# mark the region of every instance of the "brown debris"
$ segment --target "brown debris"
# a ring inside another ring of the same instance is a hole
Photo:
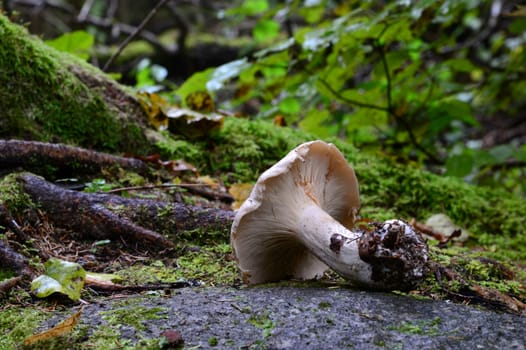
[[[393,289],[408,290],[414,287],[425,278],[429,270],[428,265],[428,250],[427,245],[420,233],[408,225],[403,225],[401,221],[395,220],[391,220],[384,223],[375,223],[371,224],[372,230],[364,231],[359,240],[359,254],[361,259],[369,263],[373,266],[373,279],[384,281],[385,284],[393,287]]]
[[[418,222],[413,218],[410,222],[410,225],[420,232],[435,239],[439,241],[438,248],[445,248],[449,242],[453,239],[461,236],[462,232],[460,229],[455,229],[449,236],[441,232],[438,232],[429,226],[422,223]]]

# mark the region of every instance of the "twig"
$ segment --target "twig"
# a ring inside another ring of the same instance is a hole
[[[360,107],[383,111],[385,112],[389,112],[388,107],[385,107],[367,103],[348,98],[342,95],[337,91],[328,83],[322,78],[318,78],[318,79],[331,93],[335,95],[335,97],[346,103]],[[306,71],[310,74],[315,74],[313,73],[308,70]]]
[[[177,187],[204,186],[208,186],[205,184],[187,184],[181,183],[183,184],[167,184],[155,185],[137,186],[121,187],[112,189],[104,192],[105,193],[109,194],[114,193],[118,193],[126,191],[139,190],[147,190],[159,188],[172,188]]]
[[[392,90],[391,85],[392,83],[389,69],[385,53],[383,49],[383,45],[382,45],[377,42],[374,45],[378,52],[379,51],[387,81],[387,89],[386,94],[388,106],[387,104],[387,111],[391,114],[397,117],[392,104]]]
[[[105,193],[119,193],[124,191],[135,190],[145,190],[159,188],[169,188],[180,187],[185,189],[194,194],[199,195],[205,198],[213,200],[219,200],[228,204],[233,203],[235,199],[229,194],[215,191],[207,189],[208,185],[204,184],[180,183],[182,184],[165,184],[159,185],[137,186],[124,187],[112,189],[108,191],[105,191]]]
[[[81,22],[85,20],[92,8],[94,3],[94,0],[86,0],[80,11],[78,17],[77,15],[77,20]]]
[[[394,109],[392,103],[392,83],[388,63],[383,46],[378,41],[383,33],[379,37],[374,46],[378,52],[382,61],[383,66],[387,81],[387,87],[386,96],[388,105],[386,110],[392,117],[393,115],[395,121],[405,129],[412,143],[415,147],[417,149],[425,155],[432,161],[439,164],[443,162],[419,143],[417,139],[410,124],[408,123],[407,119],[402,116],[399,116]]]
[[[168,0],[160,0],[157,4],[143,20],[131,35],[126,38],[121,44],[115,52],[113,53],[104,66],[102,70],[106,71],[112,63],[129,43],[133,40],[151,19],[156,13]]]
[[[13,277],[0,282],[0,293],[6,293],[17,285],[22,281],[22,277],[20,276],[16,276],[18,277]]]

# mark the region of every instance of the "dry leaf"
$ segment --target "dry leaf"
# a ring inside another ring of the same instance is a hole
[[[252,184],[242,183],[237,183],[239,184],[234,184],[229,188],[229,192],[235,200],[235,202],[231,205],[234,210],[239,208],[248,197],[250,194],[253,187],[253,185]]]
[[[511,311],[524,316],[526,315],[526,305],[520,301],[495,289],[485,287],[478,285],[471,285],[470,289],[474,292],[481,298],[487,302],[492,303],[496,303],[501,305]]]
[[[166,130],[168,126],[168,119],[166,115],[163,110],[169,107],[169,103],[164,98],[157,94],[144,92],[141,92],[136,95],[141,106],[146,113],[148,117],[149,121],[156,129],[161,130]]]
[[[186,96],[185,101],[187,107],[192,110],[201,112],[206,113],[210,113],[215,111],[215,107],[213,99],[207,91],[197,91],[193,92]]]
[[[30,345],[40,341],[56,338],[64,335],[72,331],[78,322],[81,315],[82,309],[80,310],[59,324],[52,328],[43,332],[33,335],[29,337],[24,340],[24,345]]]

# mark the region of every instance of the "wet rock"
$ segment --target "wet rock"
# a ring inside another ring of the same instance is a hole
[[[132,297],[126,302],[127,307],[139,306],[162,308],[162,318],[145,321],[146,330],[142,336],[157,337],[167,330],[176,329],[181,333],[187,347],[222,349],[244,349],[255,348],[278,349],[420,349],[525,349],[526,318],[515,315],[494,312],[475,307],[444,302],[428,301],[390,293],[366,292],[349,289],[309,288],[300,287],[255,287],[246,289],[216,288],[188,288],[177,290],[170,298]],[[82,323],[100,324],[100,312],[111,310],[115,302],[109,299],[101,303],[88,305],[83,312]]]

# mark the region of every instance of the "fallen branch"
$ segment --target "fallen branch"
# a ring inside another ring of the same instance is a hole
[[[204,208],[186,205],[179,203],[169,203],[146,199],[125,198],[115,195],[107,194],[78,192],[62,188],[46,181],[42,178],[28,173],[23,173],[17,177],[24,191],[32,197],[33,201],[43,209],[49,218],[56,226],[69,229],[87,237],[102,239],[122,237],[126,243],[141,243],[163,248],[172,247],[174,242],[158,232],[171,235],[175,238],[182,232],[193,230],[210,231],[223,233],[227,237],[234,214],[230,211],[211,208]]]

